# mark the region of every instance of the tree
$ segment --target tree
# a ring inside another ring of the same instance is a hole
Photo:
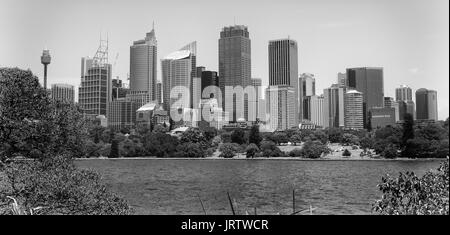
[[[151,156],[155,156],[160,158],[173,156],[173,155],[176,151],[176,146],[178,146],[179,142],[177,138],[178,137],[171,136],[167,134],[159,133],[148,133],[143,139],[143,145],[145,152],[146,155]]]
[[[342,155],[342,156],[346,157],[350,157],[352,155],[350,151],[347,149],[345,149]]]
[[[344,133],[342,137],[342,144],[345,145],[349,146],[352,145],[357,145],[361,144],[358,142],[360,142],[358,137],[352,134],[346,133]]]
[[[252,143],[248,145],[246,149],[246,157],[249,158],[254,158],[255,154],[259,151],[259,149],[257,145],[253,143]]]
[[[438,169],[438,171],[430,171],[420,178],[412,172],[400,173],[398,178],[393,178],[388,175],[382,178],[382,183],[378,185],[378,187],[382,194],[382,198],[376,201],[372,207],[373,211],[383,215],[449,215],[449,163],[448,158]]]
[[[263,157],[280,157],[284,156],[284,153],[278,148],[274,142],[270,141],[263,141],[262,140],[260,149],[262,152]]]
[[[257,125],[253,125],[250,131],[249,138],[249,143],[252,143],[256,145],[257,146],[259,146],[261,141],[262,141],[262,138],[259,131],[259,126]]]
[[[319,141],[309,141],[305,142],[302,149],[301,148],[302,154],[301,152],[302,157],[316,159],[321,157],[323,155],[321,154],[326,154],[330,152],[329,148],[323,144]]]
[[[398,157],[399,157],[399,152],[398,147],[392,144],[388,144],[381,153],[380,155],[384,157],[385,158],[390,159],[394,159]]]
[[[154,127],[152,132],[157,133],[166,133],[167,131],[167,130],[163,125],[159,124],[156,124],[158,125],[154,125],[156,126]]]
[[[407,113],[404,116],[403,130],[402,143],[402,147],[406,146],[407,141],[414,138],[414,131],[413,127],[414,123],[413,117],[411,114]]]
[[[240,145],[246,143],[245,134],[243,130],[239,128],[235,130],[234,130],[231,135],[231,141],[232,143],[236,143]]]
[[[180,143],[176,148],[177,150],[175,154],[174,153],[174,157],[187,158],[202,158],[206,157],[206,151],[203,151],[201,145],[198,143]]]
[[[295,134],[291,136],[290,141],[295,145],[297,145],[297,143],[301,143],[302,142],[302,138],[299,134]]]
[[[225,158],[233,158],[236,154],[238,150],[238,145],[235,143],[224,143],[219,147],[219,151],[222,153],[218,156],[220,157]]]
[[[47,96],[47,93],[39,84],[38,78],[33,75],[31,71],[27,71],[16,68],[0,68],[0,144],[0,161],[13,157],[13,155],[22,155],[26,157],[30,157],[30,150],[41,153],[36,157],[43,156],[43,153],[50,151],[47,143],[50,143],[52,138],[51,129],[52,131],[51,118],[52,113],[50,102]]]
[[[289,142],[289,138],[288,138],[287,134],[286,134],[283,132],[275,132],[274,135],[275,143],[280,144]]]
[[[368,137],[365,137],[361,139],[360,143],[360,147],[365,151],[369,150],[367,149],[372,149],[374,144],[374,140],[372,138]]]
[[[343,134],[344,134],[342,130],[338,128],[332,128],[328,129],[328,140],[332,143],[340,143],[342,142]]]
[[[113,138],[111,145],[111,149],[108,157],[111,158],[119,158],[120,154],[119,153],[119,145],[118,140],[114,139]]]

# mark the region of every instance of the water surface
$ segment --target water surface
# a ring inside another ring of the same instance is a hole
[[[160,159],[128,160],[119,159],[115,160],[102,160],[81,160],[76,162],[80,167],[92,169],[102,174],[103,178],[114,191],[125,198],[135,210],[136,214],[203,214],[200,197],[208,214],[232,214],[227,196],[228,191],[237,205],[236,209],[239,214],[253,213],[255,206],[258,214],[290,214],[292,210],[292,190],[295,188],[296,208],[317,208],[314,214],[366,214],[371,213],[371,204],[381,197],[377,187],[383,175],[388,174],[397,176],[399,171],[413,171],[419,175],[423,175],[427,170],[436,169],[441,161],[312,161],[266,160],[182,160]]]

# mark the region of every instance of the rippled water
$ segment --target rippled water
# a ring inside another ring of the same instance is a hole
[[[227,190],[237,205],[238,214],[253,213],[256,206],[258,214],[290,214],[292,210],[292,189],[296,191],[296,208],[309,208],[310,205],[316,209],[314,214],[365,214],[370,213],[372,203],[381,196],[376,186],[384,174],[398,175],[398,171],[413,171],[417,174],[422,175],[428,170],[437,168],[440,161],[301,161],[279,160],[177,160],[163,159],[125,160],[82,160],[76,162],[80,167],[93,169],[99,172],[116,193],[123,196],[132,206],[137,214],[204,214],[198,197],[200,197],[208,214],[232,214],[227,197]]]

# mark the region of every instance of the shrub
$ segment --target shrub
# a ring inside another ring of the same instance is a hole
[[[237,129],[233,131],[231,135],[231,141],[232,143],[236,143],[240,145],[241,145],[247,142],[247,140],[245,138],[245,134],[243,130],[241,129]]]
[[[350,151],[347,149],[345,149],[345,150],[342,155],[342,156],[346,157],[350,157],[352,155]]]
[[[293,149],[292,151],[290,151],[288,155],[291,157],[302,157],[302,155],[303,153],[301,149],[297,148]]]
[[[254,158],[256,153],[260,150],[259,149],[257,145],[253,143],[251,143],[251,144],[247,146],[246,151],[246,157],[249,158]]]
[[[114,194],[109,192],[107,186],[101,182],[101,178],[97,173],[88,170],[78,169],[69,158],[68,156],[60,156],[56,157],[48,157],[43,161],[32,161],[16,162],[9,164],[6,168],[5,173],[7,177],[6,183],[7,187],[0,188],[0,204],[7,201],[5,195],[9,195],[18,200],[21,210],[21,214],[29,214],[31,210],[36,214],[44,214],[63,215],[67,214],[74,215],[92,215],[129,214],[132,212],[124,200]]]
[[[330,150],[327,146],[323,144],[319,141],[306,141],[302,149],[302,156],[306,158],[311,158],[316,159],[321,157],[323,155],[321,154],[326,154],[330,152]]]
[[[382,198],[374,203],[372,208],[374,212],[385,215],[428,215],[432,214],[437,215],[449,215],[449,163],[448,159],[439,167],[437,172],[428,171],[423,177],[419,178],[412,172],[400,173],[399,178],[392,178],[388,175],[382,178],[382,183],[378,185],[379,190],[383,193]]]
[[[239,145],[238,145],[234,143],[224,143],[219,147],[219,151],[222,153],[218,156],[220,157],[225,158],[233,158],[236,154],[238,151]]]

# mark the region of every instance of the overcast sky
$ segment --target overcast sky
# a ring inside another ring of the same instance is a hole
[[[252,77],[262,78],[264,86],[268,84],[268,40],[290,37],[299,43],[299,73],[315,73],[318,95],[325,88],[336,82],[338,72],[345,72],[345,68],[363,66],[384,67],[384,84],[385,96],[395,96],[395,88],[404,83],[415,90],[423,88],[438,90],[439,119],[445,119],[449,113],[449,0],[269,0],[220,0],[107,0],[0,0],[0,66],[15,66],[31,70],[41,79],[44,71],[39,59],[44,47],[50,49],[52,60],[49,69],[48,83],[66,83],[78,86],[80,82],[80,57],[94,55],[99,43],[100,36],[108,34],[110,63],[115,65],[112,76],[126,79],[129,69],[129,48],[133,41],[143,39],[151,29],[154,20],[158,47],[158,60],[192,41],[197,41],[198,52],[197,63],[217,72],[218,66],[218,38],[222,27],[237,24],[248,25],[252,46]],[[161,69],[158,61],[158,79],[161,80]]]

